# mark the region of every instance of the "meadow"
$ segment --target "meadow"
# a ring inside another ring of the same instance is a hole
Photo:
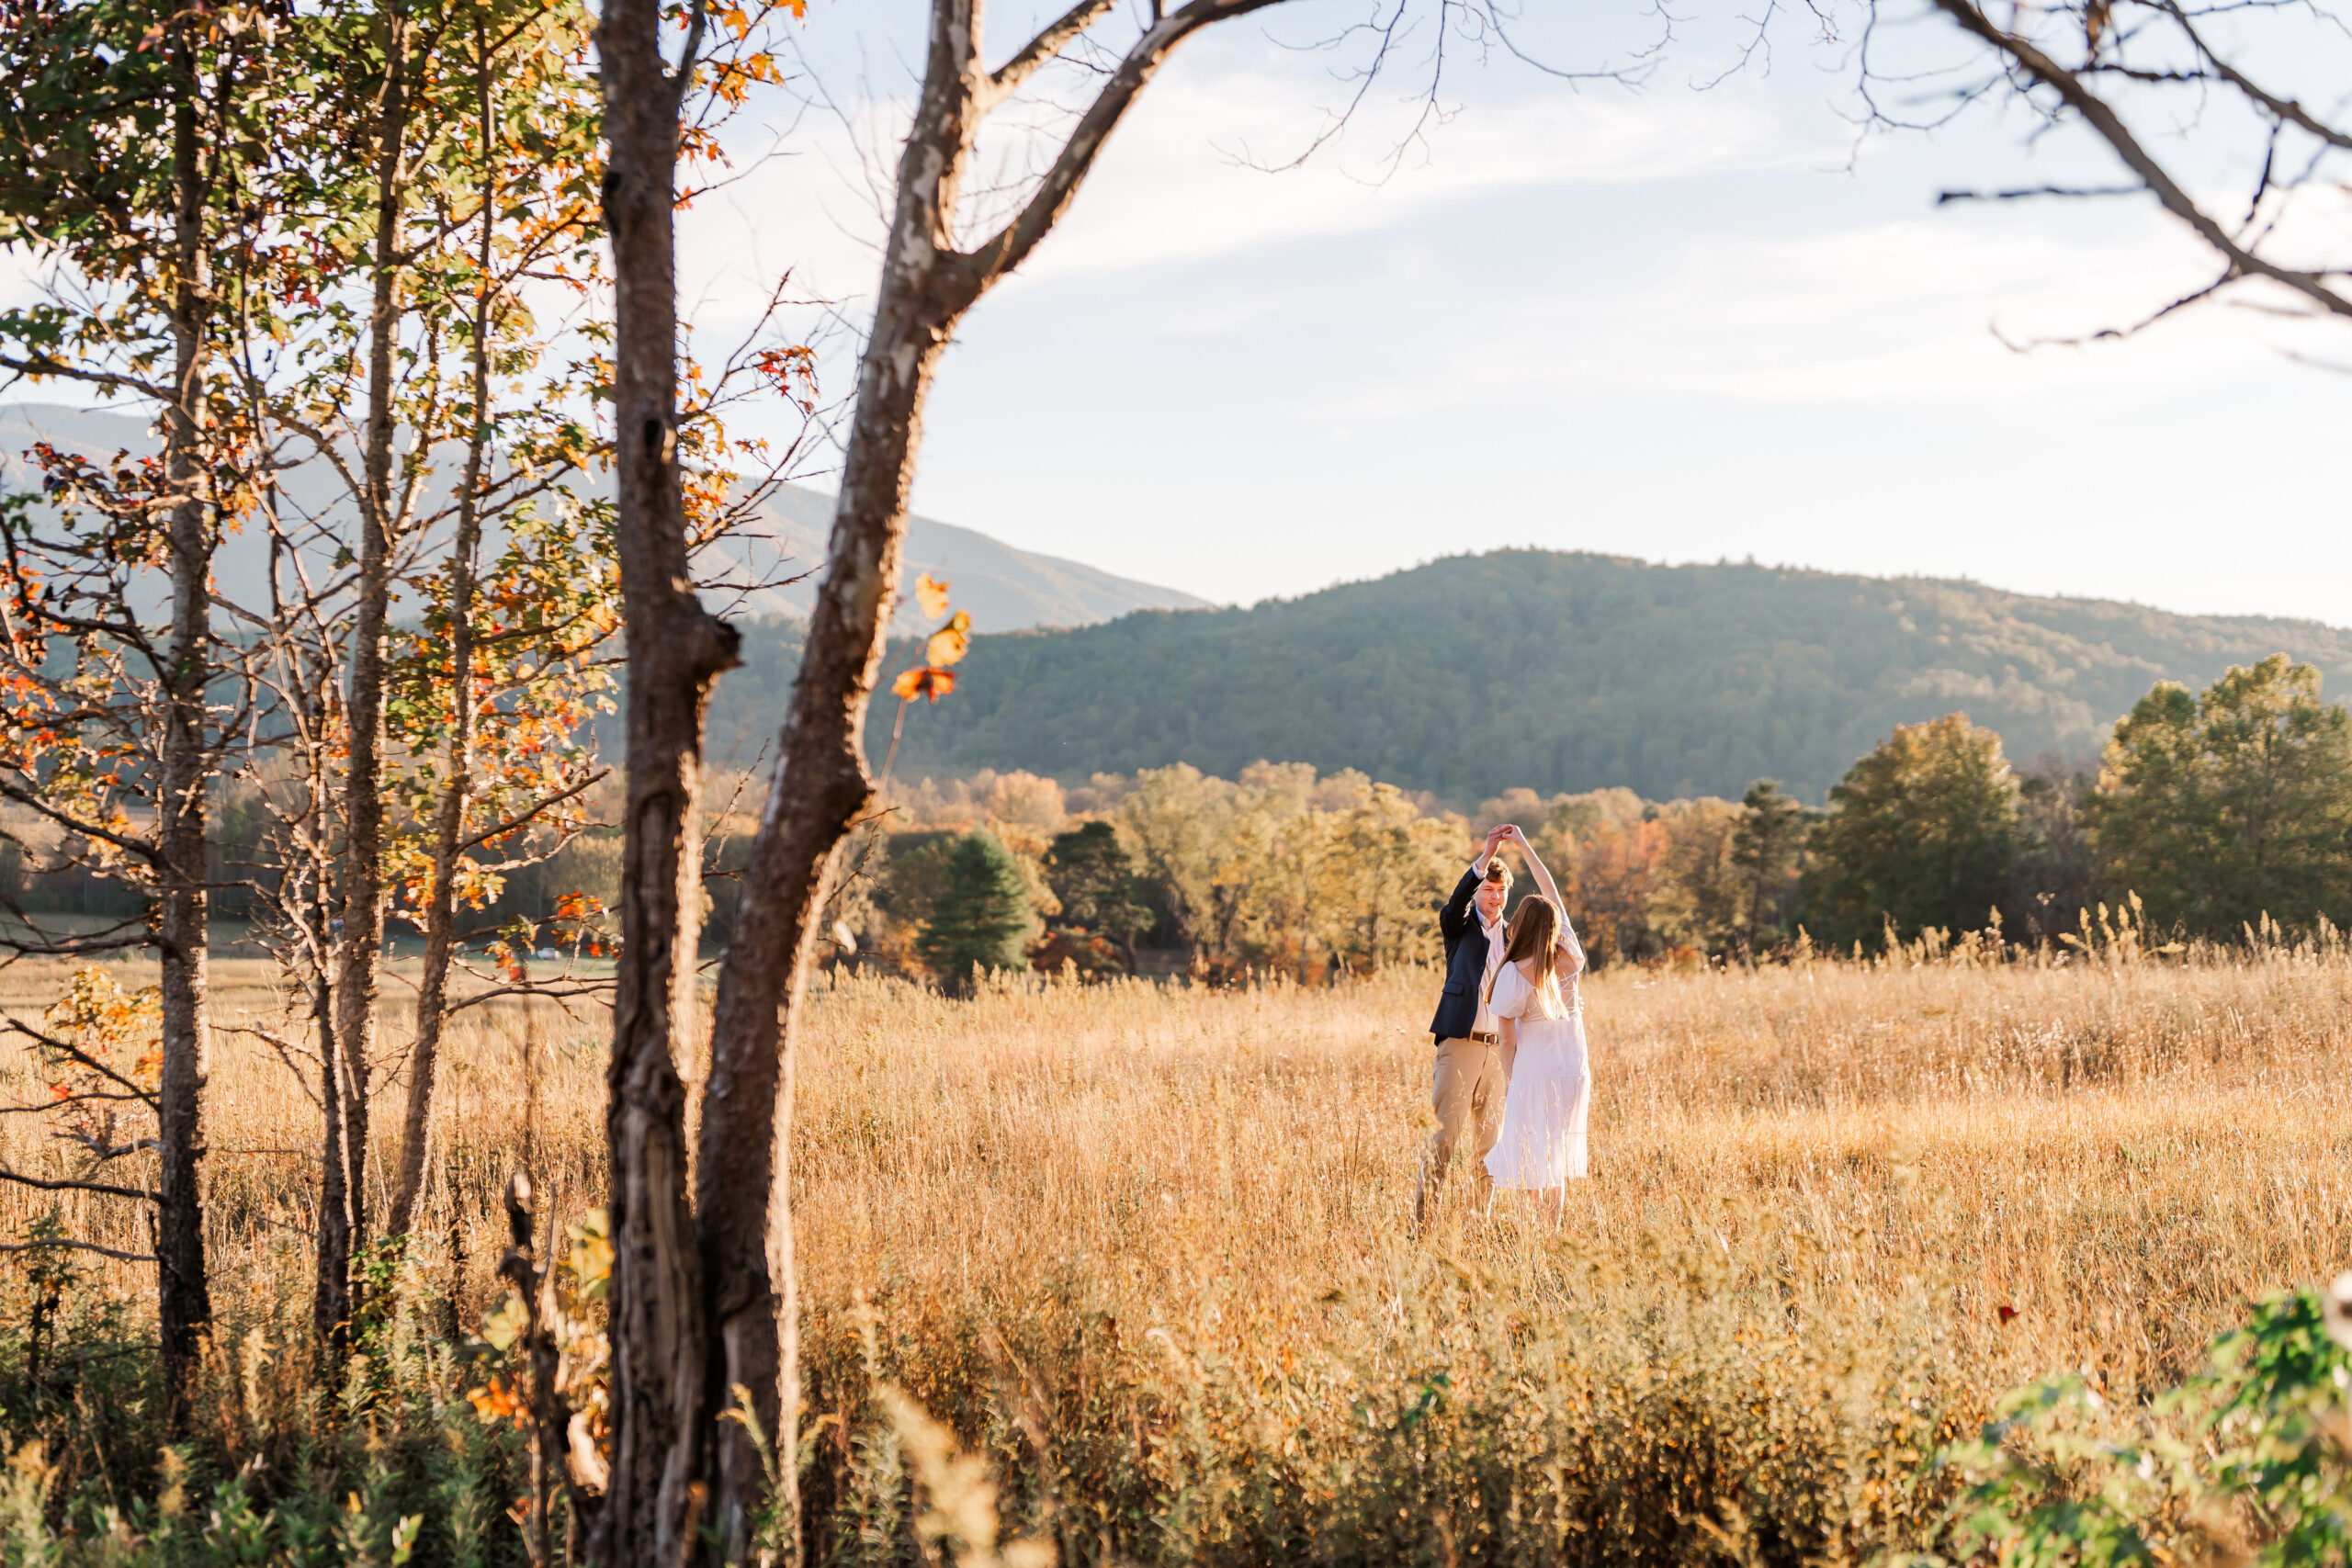
[[[1009,977],[962,1001],[896,981],[842,977],[822,990],[799,1077],[795,1177],[803,1330],[805,1528],[813,1562],[1815,1562],[1955,1549],[1944,1445],[1974,1433],[2007,1388],[2076,1371],[2120,1413],[2199,1368],[2206,1343],[2269,1292],[2325,1281],[2352,1260],[2352,955],[2339,943],[2151,955],[2127,939],[2061,960],[1914,949],[1887,960],[1678,973],[1615,969],[1586,983],[1596,1076],[1592,1168],[1558,1231],[1510,1206],[1482,1216],[1457,1201],[1422,1239],[1407,1234],[1427,1105],[1429,974],[1408,967],[1324,989],[1275,982],[1216,990]],[[427,1235],[388,1279],[403,1309],[379,1370],[326,1394],[305,1385],[311,1107],[265,1041],[224,1030],[215,1051],[210,1211],[220,1328],[211,1435],[164,1469],[243,1475],[254,1506],[332,1484],[315,1432],[333,1406],[443,1480],[418,1509],[417,1561],[514,1561],[509,1435],[482,1432],[448,1345],[494,1303],[505,1177],[527,1159],[560,1215],[596,1201],[602,1110],[600,1020],[507,1004],[462,1013]],[[37,1408],[24,1398],[26,1284],[7,1289],[11,1441],[42,1440],[42,1507],[156,1484],[135,1414],[96,1408],[99,1370]],[[152,1288],[145,1269],[84,1255],[60,1346],[134,1328]],[[69,1234],[135,1252],[145,1241],[127,1203],[3,1190],[0,1230],[14,1237],[52,1211]],[[0,1119],[0,1151],[18,1171],[70,1168],[23,1116]],[[263,969],[221,964],[224,1022],[274,1009]],[[0,974],[0,1006],[31,1008],[64,976],[21,964]],[[6,1098],[25,1104],[37,1077],[12,1063]],[[386,1495],[425,1495],[379,1458]]]

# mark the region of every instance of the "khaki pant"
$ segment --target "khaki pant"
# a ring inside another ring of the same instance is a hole
[[[1507,1085],[1497,1046],[1465,1038],[1448,1038],[1436,1044],[1432,1079],[1432,1103],[1439,1123],[1426,1149],[1416,1201],[1416,1225],[1429,1223],[1458,1146],[1470,1159],[1472,1189],[1481,1204],[1493,1190],[1485,1158],[1498,1141]]]

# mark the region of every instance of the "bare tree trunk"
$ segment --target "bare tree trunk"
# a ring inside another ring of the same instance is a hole
[[[669,73],[660,51],[660,0],[607,0],[597,32],[610,156],[603,199],[615,257],[616,537],[627,632],[627,800],[613,1046],[608,1079],[609,1215],[614,1256],[608,1331],[612,1354],[611,1472],[590,1556],[604,1564],[677,1564],[694,1551],[707,1492],[704,1390],[707,1337],[689,1189],[681,1054],[690,1048],[699,922],[701,743],[707,703],[718,674],[735,661],[738,635],[705,611],[692,592],[677,446],[674,190],[682,92],[699,46],[705,13],[696,7],[680,70]]]
[[[797,1512],[797,1327],[787,1182],[792,1055],[820,911],[842,840],[874,794],[861,738],[898,591],[910,480],[925,401],[939,357],[964,312],[1051,230],[1114,127],[1175,44],[1202,26],[1267,5],[1270,0],[1200,0],[1154,22],[1109,77],[1031,200],[1011,225],[969,254],[956,251],[952,231],[959,186],[983,118],[1045,62],[1111,8],[1107,0],[1082,0],[992,73],[979,65],[980,0],[933,0],[925,84],[899,170],[898,197],[875,321],[864,357],[828,560],[760,829],[744,875],[737,927],[719,981],[699,1148],[698,1219],[708,1313],[718,1345],[705,1391],[705,1419],[716,1418],[738,1384],[752,1393],[757,1417],[785,1456],[782,1506]],[[712,1517],[729,1554],[738,1553],[764,1483],[743,1432],[730,1423],[721,1429]]]
[[[408,104],[406,73],[408,34],[405,11],[395,2],[384,7],[385,76],[377,114],[377,219],[368,348],[368,419],[365,434],[358,588],[352,635],[346,709],[349,750],[345,782],[342,925],[336,966],[334,1025],[344,1073],[344,1151],[349,1244],[356,1248],[367,1236],[367,1179],[370,1066],[377,1014],[383,912],[382,836],[383,640],[389,610],[394,416],[392,381],[399,317],[398,276]],[[344,1258],[347,1292],[357,1298]]]
[[[492,101],[486,17],[478,12],[476,26],[479,108],[483,163],[481,228],[477,261],[481,276],[473,324],[471,389],[476,416],[458,497],[459,521],[453,552],[450,590],[451,726],[446,750],[446,776],[436,815],[432,878],[426,910],[426,944],[413,1044],[401,1163],[386,1222],[388,1235],[405,1235],[410,1229],[425,1185],[438,1047],[446,1021],[447,976],[451,965],[456,921],[454,883],[471,777],[473,706],[472,669],[475,628],[472,620],[476,559],[481,541],[480,487],[490,434],[488,418],[492,244],[495,230]]]
[[[174,401],[166,415],[167,473],[176,499],[169,522],[172,592],[169,667],[160,673],[164,718],[157,795],[160,893],[156,936],[161,956],[162,1060],[160,1073],[156,1246],[162,1368],[172,1427],[181,1429],[187,1419],[191,1378],[211,1320],[205,1248],[200,1164],[206,1151],[203,1114],[209,1064],[205,712],[209,667],[212,526],[201,477],[207,411],[203,379],[204,333],[209,304],[209,256],[202,228],[203,199],[193,44],[179,45],[185,69],[174,111],[175,277],[173,286]]]
[[[314,980],[313,1014],[321,1062],[320,1091],[323,1120],[312,1322],[323,1359],[331,1369],[348,1347],[351,1309],[349,1265],[353,1242],[344,1156],[343,1067],[337,1052],[332,977],[328,967],[332,927],[327,917],[330,906],[322,893],[305,918],[315,917],[320,967]],[[323,789],[313,797],[323,808]],[[314,819],[323,832],[323,813]]]
[[[901,165],[899,204],[875,326],[861,367],[858,397],[828,559],[759,831],[743,875],[736,929],[719,981],[700,1131],[698,1213],[707,1310],[718,1344],[705,1393],[705,1420],[716,1420],[738,1385],[752,1393],[755,1417],[786,1456],[796,1447],[797,1336],[786,1157],[778,1151],[789,1126],[791,1044],[820,908],[840,840],[873,794],[861,740],[899,577],[909,488],[923,398],[956,312],[935,298],[934,277],[964,153],[962,107],[938,89],[941,73],[961,73],[934,25],[931,80]],[[733,1556],[765,1487],[756,1456],[739,1425],[720,1429],[712,1522]],[[797,1517],[797,1467],[784,1464],[785,1506]]]

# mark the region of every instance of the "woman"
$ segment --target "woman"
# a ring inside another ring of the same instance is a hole
[[[1591,1084],[1577,980],[1586,962],[1551,876],[1525,838],[1514,831],[1508,836],[1518,844],[1543,896],[1524,899],[1507,930],[1505,959],[1489,983],[1488,1004],[1499,1028],[1498,1046],[1507,1089],[1500,1134],[1486,1163],[1497,1189],[1541,1192],[1545,1212],[1555,1226],[1563,1221],[1566,1180],[1587,1176],[1587,1130]]]

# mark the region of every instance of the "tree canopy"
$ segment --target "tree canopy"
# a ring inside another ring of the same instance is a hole
[[[975,970],[1026,969],[1023,945],[1033,925],[1020,869],[1001,841],[987,829],[977,829],[957,840],[944,860],[930,917],[917,943],[918,953],[954,990],[967,990]]]
[[[2154,921],[2224,935],[2264,916],[2299,927],[2325,913],[2340,922],[2352,915],[2352,713],[2322,701],[2319,671],[2277,654],[2251,667],[2233,668],[2199,696],[2177,682],[2159,682],[2117,727],[2087,808],[2104,883],[2138,892]]]
[[[1888,922],[1906,940],[1929,926],[1952,931],[1981,927],[2011,893],[2011,877],[2022,846],[2018,783],[2008,766],[1998,734],[1953,713],[1930,722],[1903,727],[1852,766],[1830,794],[1832,810],[1813,834],[1814,863],[1804,874],[1804,903],[1820,935],[1840,944],[1876,941]]]

